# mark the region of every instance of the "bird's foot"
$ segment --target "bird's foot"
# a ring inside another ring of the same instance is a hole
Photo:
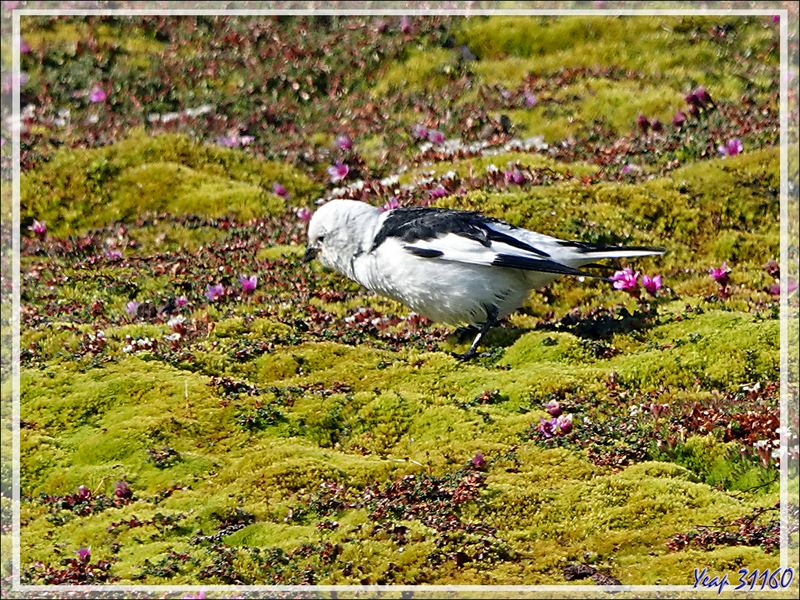
[[[479,353],[475,351],[468,351],[462,354],[456,353],[450,353],[454,358],[460,362],[465,362],[471,359],[476,358],[489,358],[495,355],[495,351],[485,351]]]
[[[482,338],[486,333],[497,321],[497,309],[493,306],[487,306],[486,309],[487,319],[478,332],[467,351],[463,354],[454,354],[455,358],[461,362],[467,361],[477,355],[476,351]]]
[[[457,361],[461,362],[465,362],[476,356],[477,353],[473,351],[469,351],[460,354],[458,353],[450,353]]]

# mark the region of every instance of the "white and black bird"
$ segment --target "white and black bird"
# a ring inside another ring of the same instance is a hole
[[[560,275],[603,277],[578,269],[603,259],[665,254],[665,248],[644,246],[606,246],[559,239],[534,232],[476,212],[427,207],[398,208],[383,212],[375,206],[353,200],[333,200],[321,206],[313,215],[308,226],[308,246],[302,260],[306,262],[316,258],[325,266],[334,269],[370,290],[397,300],[430,320],[455,325],[466,324],[480,329],[466,354],[457,356],[462,360],[473,357],[484,333],[499,320],[520,308],[532,289],[543,287]]]

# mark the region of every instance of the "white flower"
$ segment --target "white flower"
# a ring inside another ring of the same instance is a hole
[[[184,111],[185,115],[192,117],[204,114],[210,112],[213,108],[213,106],[209,104],[205,104],[195,108],[189,108]]]
[[[358,180],[346,186],[348,189],[360,191],[364,188],[364,181],[362,180]]]

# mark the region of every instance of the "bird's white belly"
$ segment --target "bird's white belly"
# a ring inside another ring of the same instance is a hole
[[[497,318],[502,318],[521,307],[533,285],[526,273],[516,270],[468,264],[433,258],[416,257],[397,247],[391,250],[381,247],[377,251],[362,255],[355,262],[355,273],[357,281],[372,291],[398,300],[414,311],[434,321],[457,325],[464,323],[478,325],[488,320],[487,307],[494,307],[497,311]]]

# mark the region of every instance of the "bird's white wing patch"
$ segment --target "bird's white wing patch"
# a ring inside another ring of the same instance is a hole
[[[536,253],[525,250],[513,242],[492,241],[488,247],[478,241],[456,234],[451,233],[432,240],[421,240],[404,244],[404,248],[407,252],[426,259],[442,260],[493,267],[518,269],[528,271],[572,275],[593,275],[551,259],[544,253]]]
[[[486,227],[501,234],[517,240],[521,244],[525,244],[530,246],[538,251],[549,253],[554,245],[561,241],[557,238],[539,233],[519,227],[515,227],[503,222],[494,221],[486,223]]]
[[[475,240],[451,233],[442,237],[431,240],[418,240],[412,243],[404,243],[405,250],[419,256],[423,256],[428,252],[430,258],[437,258],[443,260],[460,262],[479,265],[491,266],[498,254],[497,243],[488,247]],[[508,250],[513,250],[509,245]]]

